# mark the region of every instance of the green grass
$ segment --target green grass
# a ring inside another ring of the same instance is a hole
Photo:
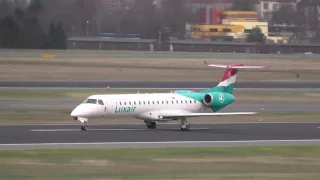
[[[195,58],[199,59],[216,58],[231,59],[229,58],[246,59],[250,58],[253,59],[263,59],[267,58],[274,59],[292,59],[296,60],[307,59],[319,60],[319,56],[315,55],[309,56],[311,55],[286,54],[256,54],[236,53],[238,54],[230,53],[194,52],[143,52],[137,51],[139,52],[123,51],[111,51],[89,50],[29,50],[18,50],[7,49],[3,50],[0,50],[1,54],[1,57],[19,57],[38,58],[45,54],[55,54],[59,58],[112,58],[154,58],[158,59],[171,58]]]
[[[248,57],[253,56],[253,58],[245,58],[241,59],[233,55],[226,58],[221,58],[218,56],[207,56],[207,59],[202,58],[184,58],[180,56],[177,58],[170,58],[170,56],[161,56],[161,59],[157,58],[142,58],[133,52],[129,58],[117,57],[111,57],[97,56],[97,58],[79,58],[77,57],[71,58],[60,57],[53,59],[32,58],[28,56],[20,58],[14,55],[0,58],[0,70],[2,73],[0,80],[43,80],[47,81],[58,80],[85,80],[138,81],[202,81],[209,82],[220,78],[223,74],[223,69],[210,68],[203,64],[203,61],[208,61],[209,63],[224,64],[229,64],[242,63],[248,65],[264,65],[269,68],[256,72],[250,71],[242,71],[237,81],[318,81],[320,61],[313,59],[304,59],[304,61],[296,61],[289,58],[284,58],[268,56],[259,60],[255,59],[253,55],[247,55]],[[78,52],[80,57],[82,51]],[[296,73],[300,75],[298,79]]]
[[[131,93],[136,94],[137,92],[142,93],[169,93],[171,90],[155,89],[151,90],[147,89],[129,90],[107,89],[102,89],[74,90],[70,89],[66,90],[58,89],[54,90],[50,89],[30,89],[32,90],[24,89],[20,90],[14,89],[10,89],[6,90],[0,90],[0,100],[25,101],[34,101],[69,102],[82,102],[86,98],[91,95],[96,94],[120,94]],[[268,103],[295,104],[320,104],[320,91],[266,91],[245,91],[235,90],[234,94],[237,102],[255,103],[259,102]]]
[[[264,180],[271,179],[275,180],[290,179],[296,180],[305,179],[319,179],[320,175],[319,171],[320,167],[320,146],[291,146],[275,147],[241,147],[207,148],[170,148],[148,149],[80,149],[62,150],[30,150],[0,151],[0,179],[78,179],[182,179],[197,179],[201,180],[208,179],[226,180],[235,179],[247,179]]]
[[[138,91],[142,93],[149,92],[170,92],[170,90],[157,89],[153,90],[146,90],[142,89],[138,90],[116,90],[100,89],[92,90],[94,89],[84,90],[75,89],[75,90],[70,89],[66,90],[56,89],[23,89],[19,90],[15,89],[10,89],[8,90],[0,90],[0,94],[1,100],[5,100],[28,101],[53,101],[53,102],[57,101],[68,102],[68,101],[81,102],[86,98],[91,95],[94,94],[114,94],[137,93]]]
[[[72,120],[70,116],[72,109],[37,109],[17,108],[13,109],[7,108],[0,108],[0,125],[11,124],[75,124],[79,125],[79,122]],[[318,122],[320,118],[320,112],[293,111],[262,111],[260,114],[252,116],[253,115],[243,116],[235,116],[213,117],[203,117],[191,118],[187,121],[192,124],[201,123],[212,123],[235,122],[259,122],[261,119],[263,123],[264,122]],[[104,118],[90,119],[88,124],[115,124],[138,123],[143,123],[143,121],[136,119],[128,117],[122,117],[118,118]]]

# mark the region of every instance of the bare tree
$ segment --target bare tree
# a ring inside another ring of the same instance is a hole
[[[5,1],[1,1],[0,4],[0,19],[4,18],[5,16],[10,15],[13,13],[13,9],[12,11],[13,8],[10,4]]]
[[[233,7],[232,5],[232,10],[239,11],[250,11],[254,10],[254,8],[252,2],[249,0],[234,0]]]
[[[280,6],[280,7],[277,11],[273,12],[272,17],[272,23],[275,24],[284,24],[289,25],[298,24],[298,18],[302,15],[297,14],[296,10],[294,8],[291,4],[284,4]]]

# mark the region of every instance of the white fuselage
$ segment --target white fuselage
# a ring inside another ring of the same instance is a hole
[[[86,118],[95,117],[119,117],[123,116],[132,117],[143,120],[151,120],[155,121],[159,120],[158,114],[162,112],[171,113],[184,113],[188,112],[192,113],[211,112],[213,111],[209,108],[202,103],[191,98],[186,97],[175,93],[162,93],[158,94],[129,94],[107,95],[95,95],[91,96],[83,103],[78,106],[71,114],[71,116],[76,117]]]

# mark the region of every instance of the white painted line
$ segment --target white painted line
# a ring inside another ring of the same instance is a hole
[[[34,129],[29,131],[36,132],[59,132],[68,131],[66,132],[70,131],[68,132],[73,131],[81,131],[81,129]],[[133,131],[146,130],[148,129],[88,129],[88,131]]]
[[[16,144],[0,144],[0,146],[33,146],[60,145],[118,145],[143,144],[208,144],[215,143],[213,144],[220,143],[229,143],[227,144],[236,143],[275,143],[302,142],[315,142],[320,143],[320,139],[302,139],[300,140],[249,140],[229,141],[170,141],[150,142],[103,142],[83,143],[36,143]]]
[[[73,132],[81,131],[81,129],[33,129],[29,131],[36,132],[70,132],[75,131]],[[148,129],[88,129],[88,131],[151,131]],[[193,128],[190,130],[210,130],[210,128]]]

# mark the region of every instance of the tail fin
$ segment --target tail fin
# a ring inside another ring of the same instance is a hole
[[[225,92],[231,94],[233,94],[233,91],[236,80],[238,70],[241,69],[261,69],[266,67],[264,66],[245,66],[242,64],[225,65],[215,64],[207,64],[205,61],[205,65],[206,64],[210,67],[226,68],[226,69],[222,78],[220,82],[217,86],[207,90],[201,92],[204,92],[202,93],[215,92]]]

